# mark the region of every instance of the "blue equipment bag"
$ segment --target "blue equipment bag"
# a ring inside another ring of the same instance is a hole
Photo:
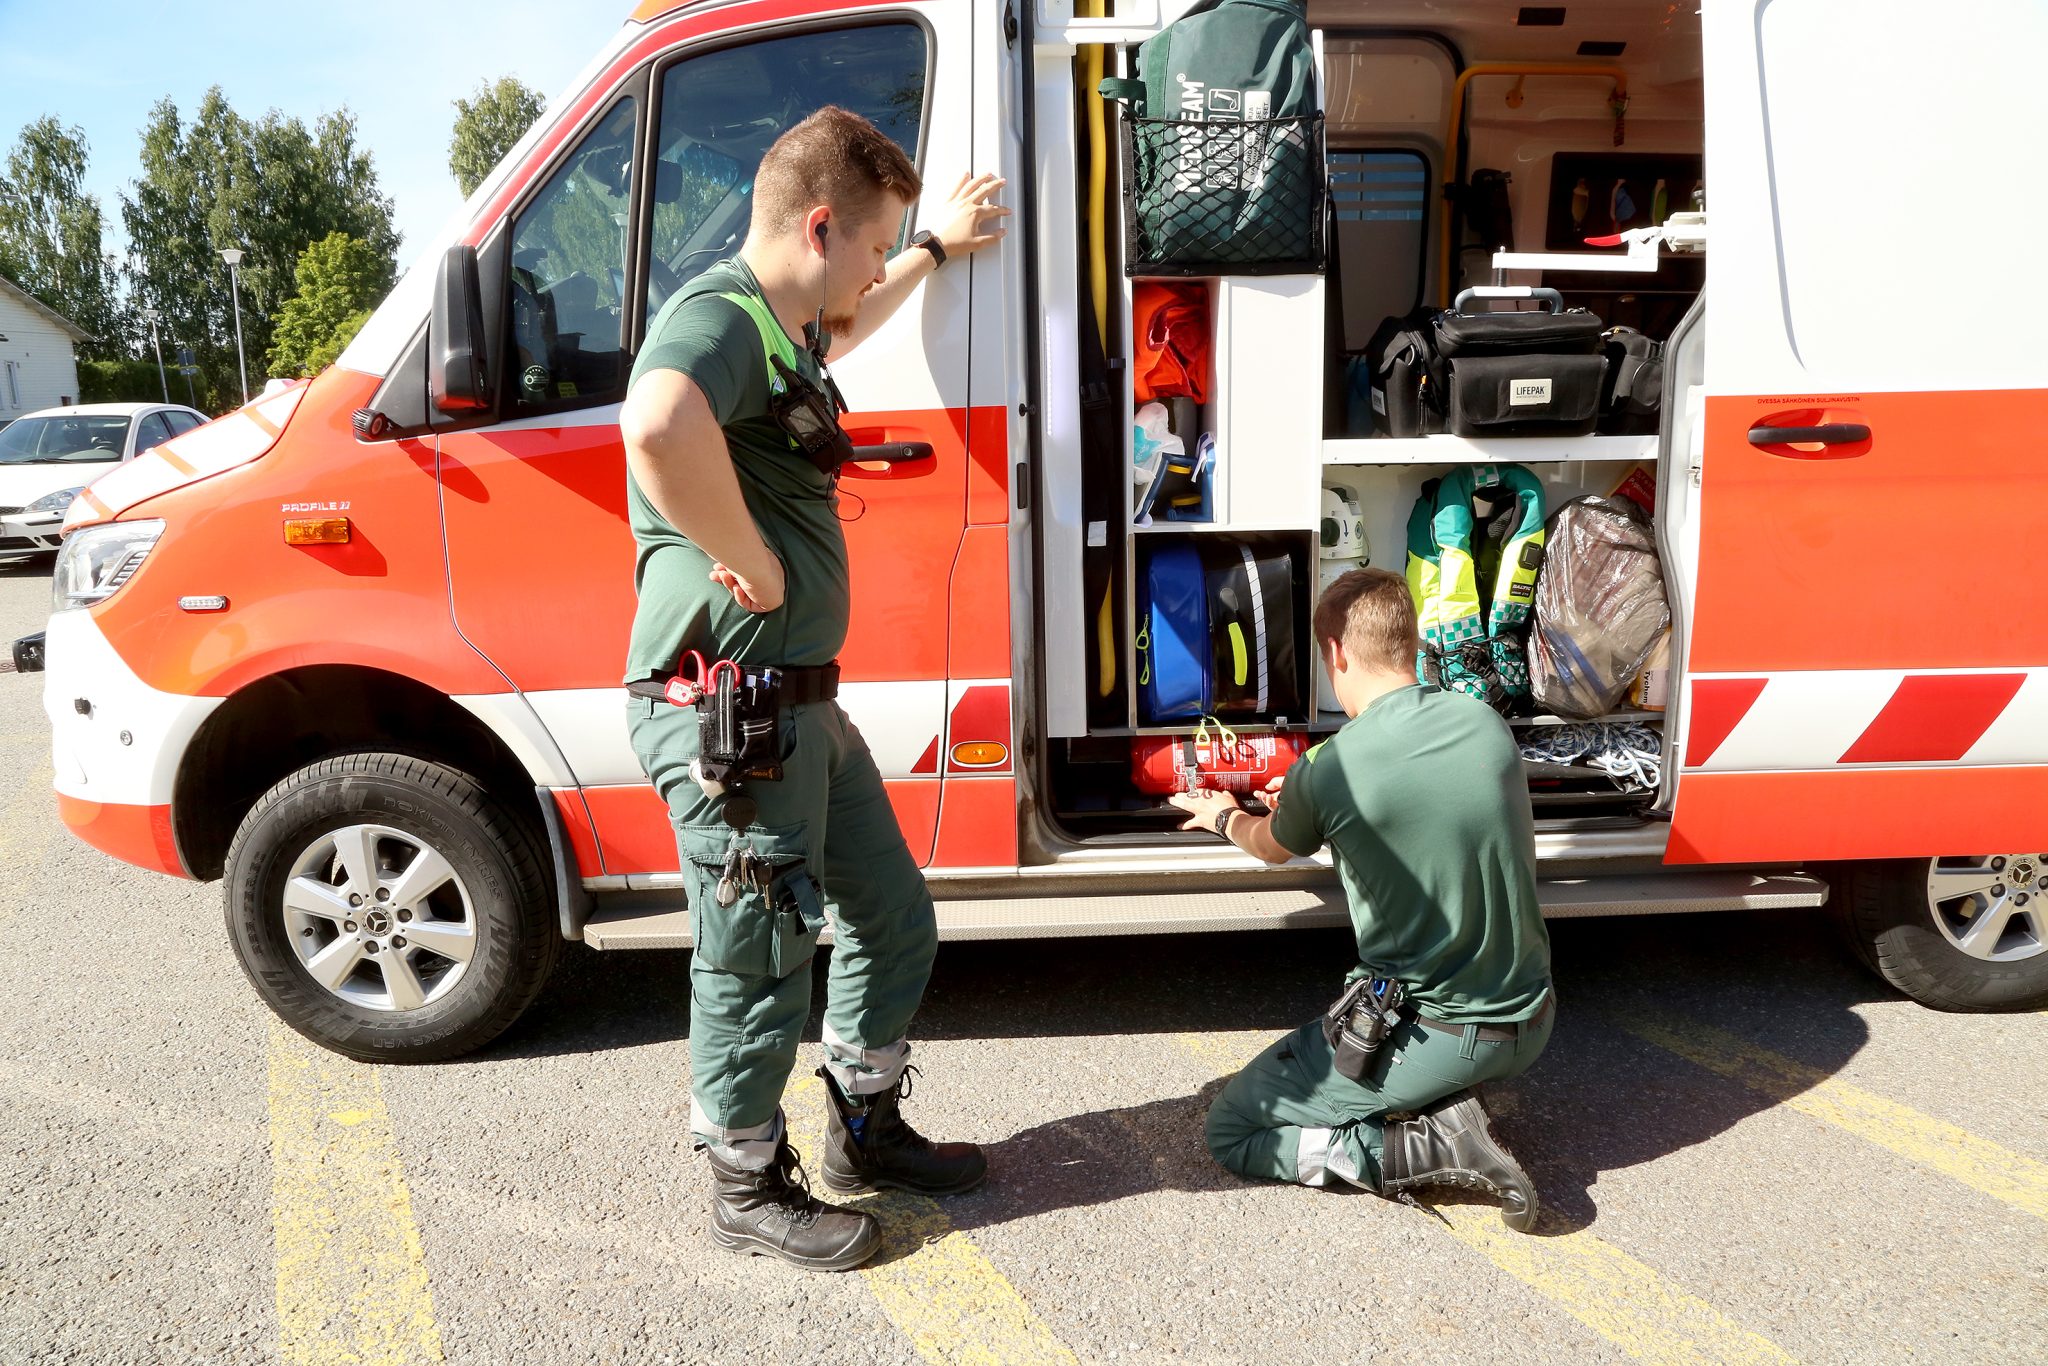
[[[1138,676],[1141,719],[1148,724],[1180,720],[1196,720],[1210,711],[1208,597],[1201,556],[1193,545],[1166,543],[1146,555],[1141,578],[1142,599],[1139,605]]]

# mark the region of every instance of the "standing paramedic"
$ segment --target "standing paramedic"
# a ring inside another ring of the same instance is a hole
[[[788,130],[765,152],[754,181],[751,228],[737,258],[710,267],[663,306],[636,362],[622,415],[638,599],[627,670],[630,739],[645,771],[668,804],[688,882],[694,949],[691,970],[692,1131],[713,1173],[712,1237],[723,1246],[829,1271],[859,1265],[880,1241],[874,1216],[817,1201],[788,1138],[780,1102],[810,1010],[812,961],[828,898],[837,913],[823,1033],[829,1115],[822,1178],[837,1193],[891,1186],[931,1195],[967,1191],[985,1177],[985,1158],[973,1144],[931,1144],[907,1125],[898,1108],[910,1089],[906,1032],[924,991],[938,940],[933,905],[863,738],[835,700],[851,593],[834,463],[848,449],[836,423],[837,393],[823,367],[875,332],[934,270],[1002,236],[994,176],[961,181],[930,231],[888,259],[922,182],[900,146],[860,116],[827,106]],[[691,683],[746,696],[726,662],[780,671],[780,689],[757,738],[781,776],[724,786],[704,766],[700,719],[717,709],[692,703]]]
[[[1228,1083],[1207,1116],[1207,1144],[1220,1163],[1242,1175],[1328,1187],[1334,1180],[1410,1201],[1412,1188],[1447,1184],[1495,1194],[1508,1227],[1529,1232],[1539,1211],[1533,1182],[1493,1134],[1475,1087],[1526,1071],[1547,1044],[1554,1017],[1548,937],[1536,899],[1532,811],[1518,751],[1503,720],[1478,699],[1416,682],[1417,618],[1405,580],[1383,569],[1347,572],[1324,591],[1314,613],[1314,633],[1348,722],[1269,788],[1274,814],[1254,818],[1227,793],[1197,792],[1173,797],[1192,817],[1184,828],[1208,828],[1268,863],[1330,847],[1347,895],[1360,960],[1330,1013],[1278,1040]]]

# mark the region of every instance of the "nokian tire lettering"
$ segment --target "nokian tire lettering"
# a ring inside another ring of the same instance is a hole
[[[422,759],[386,753],[356,753],[325,759],[287,776],[259,800],[242,823],[227,854],[225,912],[230,941],[250,983],[286,1024],[325,1048],[365,1062],[434,1062],[479,1049],[509,1027],[542,990],[561,948],[544,862],[533,833],[465,774]],[[415,1010],[369,1009],[349,1001],[317,982],[288,941],[285,893],[294,866],[308,850],[337,829],[367,825],[393,828],[445,857],[469,898],[474,937],[466,972],[446,994]]]

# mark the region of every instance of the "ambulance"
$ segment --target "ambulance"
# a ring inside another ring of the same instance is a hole
[[[1134,776],[1145,745],[1190,740],[1198,722],[1161,723],[1144,709],[1141,573],[1162,546],[1246,548],[1291,566],[1296,623],[1331,566],[1321,534],[1331,491],[1345,510],[1347,562],[1404,569],[1407,521],[1425,483],[1468,464],[1516,464],[1538,476],[1550,506],[1630,485],[1652,514],[1671,615],[1666,696],[1607,719],[1654,739],[1627,782],[1577,764],[1530,762],[1544,910],[1553,917],[1833,906],[1857,951],[1900,992],[1941,1010],[2036,1009],[2048,1000],[2048,644],[2037,616],[2048,500],[2048,359],[2034,230],[2048,218],[2048,180],[2023,170],[2040,129],[2048,11],[2029,0],[1925,8],[1895,0],[1569,0],[1550,7],[1477,0],[1311,0],[1324,215],[1316,270],[1192,275],[1209,329],[1204,497],[1191,516],[1145,515],[1133,464],[1136,259],[1125,113],[1093,92],[1190,6],[1173,0],[646,0],[423,253],[332,368],[164,444],[93,484],[70,511],[47,632],[46,696],[61,817],[78,837],[126,862],[224,885],[228,936],[255,990],[293,1027],[352,1057],[428,1061],[480,1047],[521,1014],[570,940],[604,951],[690,944],[674,831],[628,746],[621,676],[634,600],[619,412],[632,359],[662,301],[745,238],[754,166],[781,131],[828,102],[865,114],[912,152],[927,187],[993,168],[1016,215],[1002,244],[950,265],[835,370],[862,457],[839,485],[855,589],[841,700],[872,748],[950,940],[1333,926],[1345,912],[1327,857],[1269,869],[1179,822]],[[1663,405],[1650,429],[1628,434],[1382,437],[1354,414],[1348,368],[1381,321],[1477,287],[1538,287],[1662,342]],[[1239,737],[1330,734],[1305,647],[1287,680],[1299,706],[1228,721]],[[1539,712],[1508,722],[1537,747],[1564,729]]]

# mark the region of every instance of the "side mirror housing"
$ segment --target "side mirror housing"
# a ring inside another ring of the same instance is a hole
[[[434,411],[447,416],[470,416],[491,409],[493,401],[483,323],[476,248],[459,244],[448,249],[439,266],[429,331],[428,358],[428,388]]]

